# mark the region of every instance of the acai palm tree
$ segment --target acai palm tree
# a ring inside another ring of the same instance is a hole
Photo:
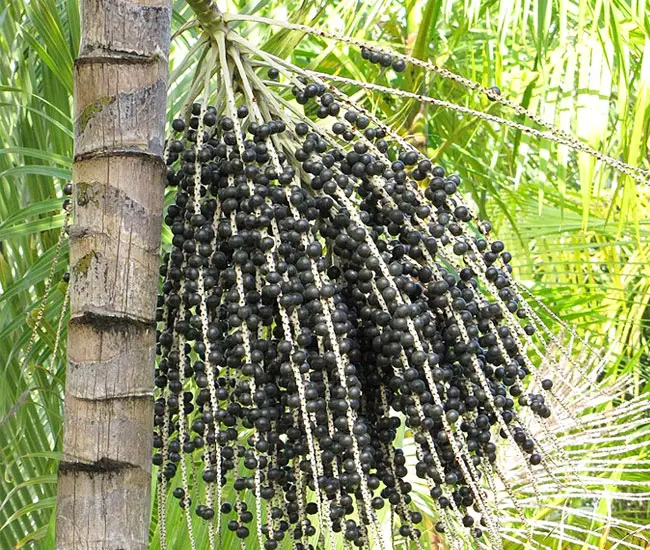
[[[3,5],[0,41],[3,49],[0,256],[2,379],[0,407],[0,548],[568,548],[645,548],[648,544],[647,277],[648,144],[650,44],[645,3],[346,2],[114,2],[41,0]]]

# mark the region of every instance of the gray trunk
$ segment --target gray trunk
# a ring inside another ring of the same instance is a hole
[[[74,222],[70,234],[71,294],[63,451],[59,469],[56,546],[60,550],[143,550],[147,548],[150,504],[153,372],[155,349],[155,313],[165,167],[162,161],[170,33],[171,0],[82,0],[82,45],[75,69],[75,154],[73,170]]]

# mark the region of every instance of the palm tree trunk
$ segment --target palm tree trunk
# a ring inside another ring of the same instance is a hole
[[[82,0],[82,45],[75,69],[75,95],[74,224],[70,232],[71,295],[63,450],[59,471],[56,544],[58,549],[143,550],[147,548],[150,504],[153,372],[155,352],[155,312],[165,168],[163,154],[171,10],[171,0]]]

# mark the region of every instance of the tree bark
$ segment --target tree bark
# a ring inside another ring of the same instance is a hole
[[[163,155],[171,11],[171,0],[82,0],[82,43],[75,69],[75,153],[73,171],[73,225],[70,231],[71,296],[63,448],[59,469],[56,546],[59,550],[143,550],[148,547],[153,415],[153,379],[155,351],[155,314],[165,170]]]

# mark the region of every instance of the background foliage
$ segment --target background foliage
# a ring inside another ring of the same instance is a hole
[[[0,549],[24,547],[52,548],[57,458],[60,447],[65,346],[52,356],[66,288],[61,279],[67,264],[66,252],[54,265],[55,247],[62,222],[62,185],[71,178],[72,140],[71,100],[73,65],[80,39],[78,0],[0,0],[0,339]],[[483,217],[491,219],[513,253],[517,276],[545,303],[595,343],[610,348],[613,354],[603,374],[613,379],[623,372],[633,372],[640,381],[650,376],[647,346],[649,331],[650,206],[648,189],[603,167],[586,155],[448,110],[388,97],[379,97],[374,108],[441,163],[463,176],[465,191]],[[346,34],[386,44],[434,62],[487,86],[498,85],[508,96],[611,155],[647,169],[650,125],[650,21],[647,0],[444,0],[381,0],[363,3],[352,0],[260,0],[256,2],[232,1],[228,9],[318,25]],[[248,27],[253,38],[274,53],[293,57],[293,62],[353,78],[386,80],[377,67],[363,63],[358,50],[293,34],[278,36],[278,28]],[[516,120],[504,108],[447,80],[411,69],[389,84]],[[177,110],[191,84],[191,72],[181,66],[193,43],[193,30],[174,40],[171,63],[175,78],[170,87],[170,116]],[[191,16],[184,2],[176,0],[173,27],[178,30]],[[45,310],[33,347],[27,344],[45,296]],[[649,508],[608,512],[649,518]],[[52,267],[55,281],[48,292],[45,284]]]

